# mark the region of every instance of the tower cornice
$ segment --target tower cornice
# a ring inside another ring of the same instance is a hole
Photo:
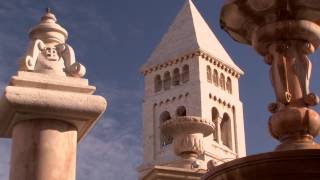
[[[233,68],[229,65],[224,62],[224,61],[213,56],[209,53],[202,49],[198,49],[191,52],[185,54],[181,56],[167,61],[163,63],[152,66],[149,68],[141,69],[140,72],[144,74],[144,76],[153,72],[155,72],[164,68],[176,65],[177,64],[182,63],[194,57],[201,57],[201,59],[209,62],[218,68],[228,73],[237,78],[241,78],[239,77],[244,74],[244,72],[240,70],[241,71],[238,71]]]

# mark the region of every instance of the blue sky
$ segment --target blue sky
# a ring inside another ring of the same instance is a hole
[[[0,2],[0,86],[2,91],[9,79],[17,70],[19,57],[23,56],[29,41],[27,33],[30,28],[37,24],[46,7],[50,7],[57,17],[60,24],[64,26],[69,32],[69,38],[68,42],[75,50],[78,61],[85,65],[87,69],[87,77],[93,85],[97,86],[97,94],[105,96],[108,100],[109,105],[108,110],[86,138],[78,145],[77,180],[84,180],[90,179],[97,180],[133,180],[137,179],[136,167],[142,162],[142,120],[143,76],[138,72],[139,68],[147,59],[183,5],[184,0],[140,0],[136,1],[128,0],[97,0],[93,1],[75,0],[35,1],[11,0]],[[277,142],[270,137],[267,130],[267,124],[268,118],[267,105],[274,100],[273,92],[268,76],[268,66],[263,63],[262,57],[258,56],[250,46],[237,44],[224,32],[219,27],[219,15],[223,0],[195,0],[195,4],[233,59],[245,72],[240,82],[240,95],[244,105],[244,109],[247,149],[247,154],[254,154],[273,150]],[[0,139],[0,180],[8,179],[10,148],[10,140]],[[312,79],[312,90],[319,95],[320,82],[315,80],[320,76],[319,65],[319,53],[312,56],[314,69]]]

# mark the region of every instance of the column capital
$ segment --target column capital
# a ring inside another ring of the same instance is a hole
[[[51,75],[29,72],[19,71],[17,75],[11,78],[10,85],[6,87],[4,94],[1,99],[0,104],[0,137],[11,137],[12,130],[15,124],[21,121],[33,119],[48,119],[64,121],[75,126],[78,131],[78,141],[82,139],[106,109],[107,103],[105,99],[100,96],[92,95],[96,87],[88,85],[88,80],[86,79],[58,76],[53,79]]]

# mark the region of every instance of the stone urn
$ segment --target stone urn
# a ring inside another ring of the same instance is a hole
[[[174,151],[176,155],[182,157],[182,161],[178,163],[180,167],[187,168],[197,168],[199,165],[197,160],[199,156],[204,152],[203,145],[203,138],[210,135],[214,130],[214,124],[211,122],[199,117],[189,116],[180,116],[182,117],[177,117],[169,120],[163,123],[161,127],[161,130],[163,134],[173,137],[173,141]]]

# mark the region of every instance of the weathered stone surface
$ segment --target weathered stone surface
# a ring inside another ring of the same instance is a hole
[[[27,180],[31,179],[36,180],[75,180],[76,172],[76,164],[77,130],[75,127],[62,121],[51,119],[36,119],[34,120],[29,120],[18,122],[14,127],[12,139],[13,141],[12,147],[10,177],[10,180]]]
[[[144,177],[139,179],[144,180],[172,180],[170,179],[179,180],[200,180],[202,175],[206,172],[203,170],[194,170],[181,168],[164,166],[153,166],[150,171],[149,171],[143,176]]]
[[[95,123],[96,120],[106,108],[106,102],[104,98],[96,95],[90,95],[95,91],[95,87],[89,86],[87,80],[69,77],[57,77],[50,75],[44,75],[39,73],[29,72],[18,72],[18,75],[13,77],[10,83],[11,85],[7,87],[0,103],[1,107],[0,112],[0,136],[5,137],[11,137],[12,128],[19,121],[42,118],[40,119],[57,119],[74,125],[78,130],[78,140],[82,139],[84,136]]]
[[[303,179],[310,180],[316,180],[320,179],[320,173],[319,169],[318,164],[320,160],[320,150],[293,150],[287,151],[273,152],[255,155],[242,158],[220,165],[213,168],[201,179],[206,180],[258,180],[282,180],[286,179],[295,180],[299,180]]]
[[[234,39],[239,42],[252,45],[261,55],[265,56],[265,61],[270,67],[270,77],[276,96],[276,102],[269,105],[269,109],[272,114],[269,120],[269,129],[272,136],[281,142],[274,152],[250,156],[239,159],[217,166],[212,163],[208,163],[209,171],[202,179],[207,180],[277,180],[290,179],[294,180],[302,179],[315,180],[320,178],[320,172],[317,166],[320,159],[320,146],[313,139],[319,134],[320,126],[320,121],[319,114],[310,107],[319,104],[319,98],[313,93],[309,93],[309,84],[312,64],[307,55],[313,53],[318,46],[320,41],[319,14],[320,10],[318,7],[319,3],[315,1],[286,0],[282,1],[246,0],[234,0],[226,3],[222,10],[221,17],[221,25],[230,35]],[[311,3],[315,6],[310,7]]]
[[[269,129],[272,136],[282,142],[275,150],[310,149],[318,149],[320,146],[313,140],[320,132],[320,115],[310,107],[319,104],[319,97],[310,91],[309,88],[312,68],[312,64],[307,55],[314,53],[320,44],[320,28],[319,24],[320,14],[320,10],[316,1],[303,2],[298,0],[274,1],[240,0],[235,0],[225,4],[222,10],[221,17],[221,24],[223,29],[227,32],[236,40],[242,43],[249,44],[260,54],[265,57],[265,61],[270,67],[270,79],[275,92],[276,102],[269,105],[269,109],[272,114],[269,120]]]

